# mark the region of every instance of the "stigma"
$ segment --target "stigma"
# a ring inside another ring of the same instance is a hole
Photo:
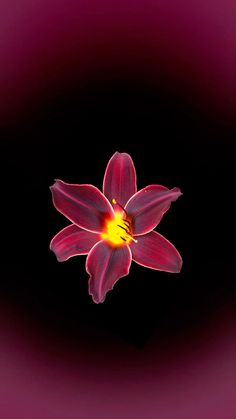
[[[128,219],[127,214],[123,207],[117,203],[116,199],[112,199],[112,203],[117,205],[124,211],[116,211],[113,219],[107,220],[104,231],[101,235],[102,239],[107,241],[116,248],[123,245],[129,245],[132,241],[137,243],[137,240],[133,237],[132,232],[132,222]],[[125,216],[124,218],[123,213]]]

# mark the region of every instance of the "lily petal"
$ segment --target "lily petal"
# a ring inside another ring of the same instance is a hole
[[[147,233],[153,230],[157,226],[165,212],[169,209],[171,202],[176,200],[182,194],[179,188],[174,188],[170,190],[160,185],[150,185],[138,191],[134,196],[132,196],[125,207],[125,209],[133,221],[133,235],[142,235]]]
[[[136,173],[133,161],[129,154],[116,152],[111,158],[108,163],[105,173],[103,183],[103,193],[111,203],[114,198],[120,205],[124,206],[132,195],[136,193],[137,189],[136,182]]]
[[[89,281],[89,293],[92,297],[95,303],[100,303],[104,301],[106,294],[109,290],[113,289],[114,285],[121,277],[126,276],[129,272],[130,265],[132,260],[130,248],[126,246],[115,248],[108,245],[103,241],[101,241],[93,247],[88,255],[86,263],[86,270],[90,276]]]
[[[66,227],[62,230],[52,239],[50,244],[50,248],[55,254],[59,262],[65,261],[71,257],[79,255],[84,255],[88,254],[91,249],[100,239],[100,234],[94,233],[84,230],[73,224]]]
[[[99,233],[103,231],[104,224],[104,220],[108,218],[112,218],[114,215],[113,209],[111,205],[104,195],[98,189],[92,185],[85,185],[69,184],[57,179],[55,184],[50,188],[52,192],[54,205],[58,211],[62,213],[66,217],[73,223],[86,230]]]
[[[130,247],[132,252],[133,260],[137,263],[141,265],[152,269],[164,271],[174,273],[180,272],[182,265],[182,259],[179,253],[173,244],[172,244],[160,234],[154,231],[143,236],[138,236],[138,243],[132,243]]]

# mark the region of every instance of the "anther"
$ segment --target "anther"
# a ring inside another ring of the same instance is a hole
[[[138,240],[134,239],[130,233],[131,232],[122,226],[120,225],[116,225],[121,228],[125,231],[128,238],[136,243],[138,243]],[[120,236],[123,240],[124,240],[124,238]]]
[[[127,238],[120,236],[121,239],[126,242],[127,241],[126,238],[135,242],[136,243],[138,243],[138,240],[134,239],[131,232],[131,222],[127,219],[122,219],[122,221],[124,224],[124,226],[117,224],[117,226],[124,230],[126,234],[125,237]],[[115,204],[119,206],[124,212],[127,218],[128,218],[128,216],[127,212],[122,205],[121,205],[117,202],[115,198],[114,197],[111,201],[112,204]]]
[[[126,228],[122,226],[117,224],[117,226],[121,228],[128,234],[131,232]]]

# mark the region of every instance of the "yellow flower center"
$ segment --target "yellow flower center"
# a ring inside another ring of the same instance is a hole
[[[105,227],[105,232],[100,235],[102,239],[107,241],[114,246],[117,247],[130,244],[131,240],[137,243],[137,240],[133,238],[131,229],[131,225],[130,221],[127,220],[122,218],[122,213],[120,212],[115,212],[115,216],[114,219],[108,220]]]

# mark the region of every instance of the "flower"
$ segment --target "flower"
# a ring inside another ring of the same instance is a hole
[[[103,194],[98,188],[89,184],[69,184],[57,179],[51,189],[54,207],[73,223],[60,231],[51,241],[50,248],[56,255],[58,261],[64,261],[73,256],[82,255],[88,255],[86,261],[86,270],[89,275],[89,292],[95,303],[103,302],[107,293],[121,277],[126,276],[129,272],[132,259],[138,264],[152,269],[175,273],[180,272],[182,265],[182,260],[180,254],[172,244],[160,234],[153,230],[159,223],[164,213],[169,209],[171,202],[176,200],[181,194],[179,188],[169,189],[160,185],[150,185],[137,192],[135,167],[129,154],[116,152],[109,161],[105,172],[103,183]]]

